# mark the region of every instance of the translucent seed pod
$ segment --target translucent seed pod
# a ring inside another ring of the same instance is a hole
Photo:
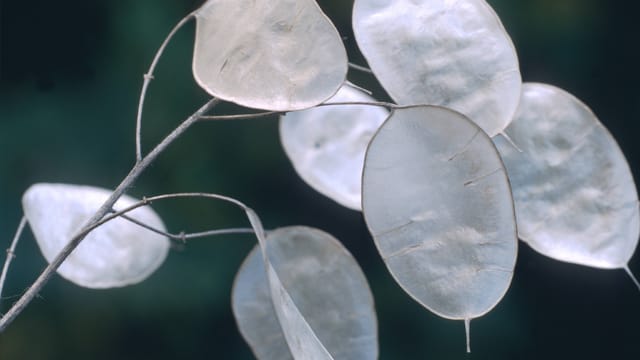
[[[355,0],[353,14],[353,27],[358,45],[379,81],[392,98],[399,104],[407,105],[416,104],[441,105],[462,113],[475,122],[490,136],[500,133],[510,122],[518,104],[521,82],[518,59],[513,43],[493,9],[483,0]]]
[[[289,113],[282,117],[280,123],[280,139],[286,153],[300,177],[313,188],[344,206],[356,210],[361,210],[361,184],[362,170],[366,148],[372,136],[389,114],[387,110],[380,107],[364,105],[338,105],[334,106],[325,106]],[[359,90],[345,84],[328,102],[371,102],[376,100]]]
[[[104,288],[119,287],[139,283],[152,274],[163,262],[167,255],[170,241],[165,237],[122,218],[116,218],[93,230],[86,237],[59,267],[58,272],[61,276],[78,285],[90,288]],[[48,262],[53,260],[111,194],[110,190],[87,186],[60,184],[39,183],[31,186],[22,197],[23,210],[41,251]],[[132,210],[127,216],[159,230],[164,230],[165,226],[159,216],[149,206]],[[113,207],[120,210],[139,201],[128,196],[124,196]]]
[[[297,226],[277,229],[269,233],[266,242],[270,263],[278,274],[282,284],[319,341],[326,349],[333,359],[376,359],[378,354],[377,333],[377,324],[372,295],[361,269],[348,251],[332,236],[317,229]],[[257,358],[261,360],[280,360],[293,359],[283,331],[288,331],[287,324],[279,322],[272,299],[261,250],[257,245],[243,263],[235,279],[232,298],[233,311],[241,333],[250,345]],[[303,337],[302,342],[308,341]]]
[[[278,111],[288,111],[309,108],[326,100],[336,92],[345,80],[348,66],[346,52],[340,36],[331,22],[323,13],[314,0],[209,0],[195,13],[197,25],[193,65],[194,77],[201,87],[213,96],[248,107]]]
[[[444,318],[464,320],[468,335],[470,320],[481,316],[493,308],[505,294],[511,282],[517,254],[516,224],[512,197],[505,170],[495,147],[488,136],[476,125],[463,115],[446,108],[431,106],[421,106],[394,111],[372,140],[367,151],[363,175],[363,213],[378,250],[394,278],[409,295],[426,308]],[[469,352],[469,338],[466,345]]]
[[[640,219],[636,186],[628,164],[616,141],[587,106],[566,91],[550,85],[534,83],[524,83],[519,109],[514,119],[505,132],[517,148],[504,138],[499,136],[494,139],[506,165],[513,189],[516,211],[519,237],[538,252],[558,260],[600,268],[623,268],[631,275],[627,265],[637,246],[640,233]]]

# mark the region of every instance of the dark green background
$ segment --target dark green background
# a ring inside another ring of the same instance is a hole
[[[360,214],[343,208],[315,192],[298,178],[280,148],[275,117],[267,119],[198,124],[156,161],[130,193],[137,196],[184,191],[216,192],[238,198],[258,211],[267,227],[301,224],[319,227],[341,239],[359,261],[371,283],[379,315],[380,359],[640,359],[640,293],[621,270],[606,271],[557,262],[539,255],[522,243],[513,284],[501,303],[487,315],[472,322],[473,354],[465,355],[463,323],[439,318],[412,301],[391,279],[374,248]],[[58,0],[0,0],[0,248],[6,248],[21,216],[20,196],[34,182],[60,182],[115,187],[134,161],[134,117],[142,77],[160,42],[178,20],[197,7],[200,1],[158,0]],[[165,264],[147,282],[126,288],[102,291],[80,288],[56,276],[18,319],[0,337],[0,359],[252,359],[252,355],[237,331],[228,302],[234,273],[256,240],[249,236],[230,236],[195,241],[171,253]],[[639,180],[640,148],[637,143],[640,117],[639,64],[637,5],[625,0],[492,0],[519,52],[524,81],[546,82],[562,87],[586,102],[615,136]],[[208,98],[194,83],[190,70],[194,26],[190,23],[169,46],[150,89],[145,113],[144,144],[147,149]],[[155,205],[171,230],[202,230],[218,227],[247,225],[242,213],[228,206],[204,201],[174,201]],[[4,311],[46,265],[29,232],[21,243],[5,289]],[[346,40],[352,61],[361,63],[349,24],[352,1],[324,0],[320,2]],[[378,98],[385,96],[369,75],[352,74],[349,79],[373,90]],[[637,254],[629,265],[640,274],[640,258]]]

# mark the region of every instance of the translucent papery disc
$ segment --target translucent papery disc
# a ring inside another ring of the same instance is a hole
[[[506,128],[506,133],[521,151],[517,150],[506,140],[499,136],[494,139],[503,157],[513,189],[517,216],[519,237],[541,253],[559,260],[601,268],[622,268],[626,266],[636,247],[640,233],[640,220],[636,187],[628,164],[617,143],[587,106],[565,91],[547,84],[527,83],[523,87],[522,97],[519,108],[513,122]]]
[[[434,106],[423,106],[394,111],[371,141],[366,156],[363,177],[363,211],[366,222],[382,257],[395,280],[417,301],[435,313],[446,318],[468,320],[482,315],[495,306],[505,293],[511,281],[516,260],[517,244],[513,203],[507,177],[498,153],[490,139],[482,130],[463,115],[448,109]]]
[[[365,277],[355,260],[341,244],[330,235],[315,229],[298,226],[278,229],[269,233],[266,243],[271,264],[277,273],[283,286],[317,337],[334,359],[376,359],[378,351],[377,338],[377,325],[372,296]],[[242,334],[252,348],[257,358],[263,360],[280,360],[293,359],[281,328],[288,325],[279,323],[271,298],[268,279],[260,249],[257,245],[244,262],[235,279],[232,298],[233,311]]]
[[[362,105],[338,105],[334,106],[325,106],[289,113],[280,119],[280,138],[286,153],[300,177],[316,190],[342,205],[355,210],[361,210],[361,184],[362,170],[366,148],[371,138],[380,125],[388,116],[388,111],[381,107]],[[370,102],[375,100],[361,91],[345,85],[327,102]]]
[[[510,121],[517,106],[521,84],[518,59],[513,44],[493,9],[483,0],[355,0],[353,14],[353,26],[358,45],[376,76],[392,98],[399,104],[425,104],[446,106],[464,114],[475,122],[486,132],[492,136],[502,131]]]
[[[59,267],[58,272],[61,276],[78,285],[90,288],[103,288],[118,287],[138,283],[145,279],[159,267],[167,256],[169,245],[167,238],[122,218],[117,218],[102,225],[91,232]],[[47,261],[51,262],[71,239],[86,223],[110,195],[112,191],[88,186],[40,183],[32,186],[25,192],[22,199],[23,209],[41,251]],[[164,231],[165,227],[158,215],[149,206],[130,211],[128,216],[154,228]],[[122,209],[139,201],[124,195],[115,205],[114,209]]]
[[[197,22],[193,70],[196,81],[211,95],[248,107],[280,111],[296,110],[311,107],[324,101],[333,95],[345,80],[348,64],[346,52],[339,34],[331,22],[322,12],[314,0],[208,0],[196,13]]]

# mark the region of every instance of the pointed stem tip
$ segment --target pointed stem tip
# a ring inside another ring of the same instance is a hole
[[[524,152],[515,144],[515,143],[505,131],[501,131],[503,132],[498,133],[498,135],[502,136],[512,147],[520,153]]]
[[[467,318],[465,319],[464,320],[465,327],[466,341],[466,352],[469,353],[471,352],[470,343],[470,320],[472,319]]]
[[[624,266],[625,273],[626,272],[634,283],[638,288],[640,291],[640,283],[636,277],[633,274],[629,268],[627,263],[627,265]]]

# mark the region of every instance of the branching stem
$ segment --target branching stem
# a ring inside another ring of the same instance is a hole
[[[120,217],[150,231],[167,237],[173,240],[176,240],[182,242],[186,242],[187,240],[205,237],[233,234],[245,234],[254,233],[253,229],[249,228],[233,228],[217,229],[200,232],[188,233],[181,232],[176,234],[161,230],[153,227],[127,215],[122,214]]]
[[[121,197],[140,175],[168,146],[180,136],[203,115],[216,105],[220,101],[216,99],[212,99],[205,104],[176,128],[166,137],[147,155],[142,159],[136,163],[129,173],[123,180],[99,209],[86,223],[82,228],[50,263],[33,283],[18,300],[0,320],[0,332],[3,332],[6,328],[22,311],[27,306],[50,279],[61,264],[78,245],[86,235],[90,231],[96,227],[101,221],[111,210],[116,201]]]
[[[214,116],[205,116],[205,114],[217,104],[219,100],[211,99],[176,128],[166,137],[150,152],[146,156],[142,157],[141,151],[136,152],[138,157],[134,166],[110,196],[92,217],[85,224],[82,228],[50,263],[33,283],[18,300],[0,320],[0,333],[9,325],[33,299],[47,282],[62,263],[92,229],[121,214],[117,213],[106,215],[111,212],[115,203],[127,190],[147,167],[174,141],[179,137],[192,125],[200,120],[248,119],[283,114],[283,112],[265,112],[249,114]],[[257,217],[250,208],[235,199],[219,195],[202,193],[187,193],[166,195],[153,198],[154,201],[166,198],[192,196],[215,198],[233,203],[245,210],[254,228],[259,230],[258,238],[264,237],[264,231]],[[138,120],[140,120],[142,107],[146,90],[160,54],[173,34],[187,21],[195,15],[192,13],[183,19],[174,29],[161,47],[152,64],[149,72],[145,77],[139,108]],[[391,110],[417,107],[422,105],[401,105],[385,102],[368,102],[344,102],[324,103],[317,106],[359,105],[384,107]],[[215,234],[229,229],[202,233],[190,234],[191,237],[200,237]],[[142,206],[153,199],[149,198],[137,206]],[[179,237],[184,240],[184,235],[167,234]],[[136,139],[139,149],[139,130]],[[138,121],[138,131],[140,126],[140,121]]]

